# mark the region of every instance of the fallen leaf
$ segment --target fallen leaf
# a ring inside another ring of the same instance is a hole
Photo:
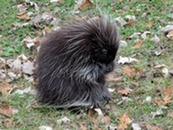
[[[161,127],[148,124],[146,124],[146,126],[147,130],[163,130]]]
[[[30,88],[32,87],[27,87],[29,88],[22,89],[24,90],[18,89],[13,93],[16,94],[22,95],[27,93],[31,94],[35,94],[35,90],[33,89]]]
[[[3,51],[3,49],[1,45],[0,46],[0,55]]]
[[[117,17],[116,19],[115,17],[115,21],[119,23],[117,24],[121,24],[119,25],[123,26],[128,23],[121,17]]]
[[[136,22],[132,19],[129,19],[125,25],[122,26],[126,27],[129,26],[133,26],[135,23]]]
[[[36,38],[32,39],[31,37],[27,36],[28,37],[24,38],[22,42],[24,43],[26,47],[30,49],[31,48],[35,46],[39,45],[40,41]]]
[[[173,25],[168,25],[165,27],[161,28],[160,32],[168,32],[173,30]]]
[[[142,130],[142,129],[139,125],[138,123],[132,123],[132,126],[133,130]]]
[[[173,118],[173,112],[169,112],[168,115],[168,116]]]
[[[172,100],[171,100],[173,97],[173,87],[171,86],[168,87],[162,90],[162,98],[155,98],[154,102],[159,105],[165,105],[172,102]]]
[[[142,33],[141,36],[144,40],[147,38],[147,34],[148,34],[152,33],[150,31],[146,31]]]
[[[21,14],[25,13],[27,9],[25,4],[21,4],[17,5],[17,8],[20,14]]]
[[[163,99],[165,103],[167,103],[171,102],[171,100],[173,97],[173,86],[171,86],[167,87],[167,88],[163,90]]]
[[[155,118],[157,116],[162,116],[163,115],[163,111],[160,109],[155,112],[151,112],[152,116],[152,118]]]
[[[119,89],[118,92],[119,93],[123,95],[127,95],[126,96],[131,93],[130,92],[128,89]]]
[[[28,61],[23,63],[22,69],[23,73],[31,75],[35,72],[33,72],[34,68],[34,63],[28,60]]]
[[[126,112],[125,114],[124,114],[119,118],[119,122],[120,122],[118,126],[118,130],[124,130],[128,128],[128,126],[132,121],[132,120]]]
[[[12,117],[13,113],[13,110],[11,106],[10,108],[10,106],[6,104],[2,104],[0,107],[0,114],[4,115],[8,117]]]
[[[137,18],[133,15],[126,15],[125,17],[126,19],[135,21],[136,19]]]
[[[145,27],[147,27],[151,28],[155,23],[155,21],[154,20],[150,20],[149,22],[145,24]]]
[[[135,62],[139,61],[137,59],[129,57],[124,57],[120,56],[118,62],[118,64],[123,64],[127,63],[128,64],[135,61]]]
[[[91,0],[83,0],[81,6],[80,4],[80,9],[84,9],[92,7],[92,3]]]
[[[140,32],[136,32],[134,33],[129,37],[132,38],[140,38],[138,37],[142,34]]]
[[[46,26],[43,31],[43,34],[44,36],[49,33],[53,31],[48,27]]]
[[[16,17],[20,19],[27,20],[31,19],[30,18],[29,14],[27,13],[20,13],[22,14],[17,14]]]
[[[106,76],[106,81],[108,82],[112,82],[116,83],[120,81],[122,81],[122,77],[116,77],[112,74],[111,73],[107,75]]]
[[[154,37],[149,40],[154,41],[152,42],[156,43],[160,42],[160,40],[158,36],[156,34]]]
[[[11,128],[12,127],[14,123],[13,123],[12,119],[6,118],[8,119],[3,120],[2,123],[6,128]]]
[[[125,66],[123,69],[123,73],[125,73],[128,77],[133,78],[136,74],[143,73],[143,70],[139,68],[133,68],[129,66]]]
[[[80,129],[83,130],[87,130],[87,126],[86,126],[82,124],[78,124],[80,125]]]
[[[143,42],[143,40],[137,40],[136,44],[135,44],[134,48],[140,48],[142,46]]]
[[[0,83],[0,92],[1,92],[3,96],[8,96],[13,90],[17,88],[17,87],[7,83]]]
[[[50,3],[62,3],[64,1],[62,0],[50,0]]]
[[[97,118],[93,118],[92,120],[94,124],[95,128],[99,128],[100,125],[106,125],[110,124],[111,120],[112,119],[108,116],[98,116]]]
[[[128,43],[125,41],[124,40],[120,40],[120,46],[125,47],[127,47]]]
[[[39,130],[53,130],[53,128],[49,126],[39,126]]]
[[[66,117],[62,117],[62,118],[57,120],[57,124],[59,124],[66,123],[71,121],[68,117],[64,116]]]
[[[172,30],[169,32],[168,33],[166,36],[167,38],[172,39],[173,39],[173,30]]]

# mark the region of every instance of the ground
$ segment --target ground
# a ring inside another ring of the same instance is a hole
[[[86,16],[97,17],[100,13],[105,14],[109,14],[118,26],[121,38],[121,43],[116,60],[117,63],[116,68],[112,74],[108,76],[109,87],[111,88],[113,96],[112,102],[106,106],[102,114],[98,117],[97,112],[84,112],[83,110],[76,112],[69,110],[61,110],[51,107],[44,106],[36,104],[35,95],[30,91],[34,89],[34,83],[25,79],[24,74],[12,80],[0,80],[0,129],[19,129],[24,130],[37,129],[41,126],[48,126],[56,130],[67,129],[79,129],[83,130],[90,129],[94,130],[111,129],[131,129],[138,130],[137,129],[169,130],[173,129],[173,102],[172,104],[173,95],[173,26],[173,4],[172,0],[149,0],[143,1],[131,0],[102,0],[90,3],[89,0],[81,5],[71,0],[56,0],[60,2],[51,3],[49,0],[35,0],[27,2],[24,0],[5,0],[0,2],[0,58],[6,61],[9,59],[16,59],[19,55],[24,54],[27,58],[30,57],[32,62],[36,55],[36,49],[39,44],[39,39],[44,33],[48,33],[54,29],[59,27],[64,23],[72,19]],[[18,90],[24,90],[31,87],[31,90],[23,94],[15,93]],[[57,120],[61,120],[64,116],[70,120],[62,123],[57,123]],[[31,48],[27,46],[31,44],[27,38],[28,36],[32,40],[36,38]],[[37,17],[39,14],[47,18],[42,20]],[[53,18],[56,18],[56,24],[51,22]],[[124,61],[128,56],[128,59],[133,58],[132,61]],[[26,8],[25,13],[21,12],[22,8]],[[7,67],[0,66],[0,71]],[[23,23],[28,23],[28,26],[22,26]],[[18,7],[21,3],[25,7]],[[13,89],[2,89],[8,87]],[[6,63],[6,66],[10,64]]]

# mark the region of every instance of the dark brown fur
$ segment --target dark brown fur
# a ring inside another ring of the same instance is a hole
[[[84,106],[103,106],[101,105],[111,99],[111,95],[105,86],[105,74],[111,72],[114,68],[114,61],[119,45],[119,40],[116,26],[111,22],[103,18],[93,19],[88,21],[84,20],[63,27],[57,31],[49,35],[46,40],[42,43],[37,59],[37,68],[36,72],[37,80],[37,88],[36,86],[38,100],[43,104],[54,105],[61,107]]]

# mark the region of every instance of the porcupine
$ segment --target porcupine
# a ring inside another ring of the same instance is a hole
[[[51,33],[41,45],[36,61],[37,65],[36,74],[37,80],[37,84],[36,88],[38,101],[44,104],[52,105],[62,107],[74,107],[83,106],[90,107],[88,106],[102,107],[104,103],[111,99],[111,94],[105,86],[105,75],[110,72],[114,70],[114,60],[116,56],[119,46],[119,37],[116,25],[108,19],[103,17],[93,19],[85,20],[78,21],[68,25],[63,26],[55,32]]]

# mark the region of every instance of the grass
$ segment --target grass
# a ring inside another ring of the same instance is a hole
[[[173,58],[172,53],[173,47],[172,40],[166,39],[163,33],[158,35],[161,41],[160,43],[167,49],[161,56],[154,56],[153,53],[159,46],[149,40],[158,32],[160,26],[164,27],[170,23],[172,19],[170,18],[173,1],[169,0],[148,0],[144,1],[128,0],[121,2],[112,2],[112,0],[101,0],[97,2],[98,6],[94,1],[92,8],[83,10],[80,13],[81,17],[87,15],[96,16],[99,14],[99,9],[103,12],[110,14],[114,17],[119,17],[120,15],[123,19],[126,15],[135,15],[137,20],[134,26],[120,27],[120,31],[121,39],[128,41],[128,47],[121,47],[117,56],[126,56],[140,59],[140,62],[133,63],[129,66],[142,69],[145,73],[146,77],[144,78],[137,77],[133,78],[129,78],[125,73],[124,75],[121,69],[125,65],[120,65],[115,74],[123,76],[123,80],[112,86],[116,88],[130,87],[133,91],[127,96],[132,100],[121,104],[112,103],[110,110],[105,113],[111,118],[111,124],[117,125],[119,122],[119,118],[122,114],[127,113],[133,118],[133,122],[146,124],[146,123],[162,127],[164,130],[173,129],[173,118],[167,115],[172,112],[173,106],[170,102],[167,107],[167,109],[162,109],[164,113],[160,116],[157,116],[153,118],[151,113],[157,111],[162,108],[152,102],[143,102],[147,96],[155,97],[159,94],[158,90],[159,90],[173,84],[172,77],[165,78],[163,77],[153,77],[153,67],[157,64],[163,64],[167,65],[169,69],[173,68]],[[7,97],[1,97],[0,104],[6,103],[17,108],[19,112],[11,117],[13,123],[8,129],[19,129],[23,130],[38,129],[39,126],[46,125],[58,130],[65,129],[80,129],[80,124],[82,124],[89,129],[96,129],[93,123],[93,119],[88,115],[82,111],[80,114],[72,112],[69,110],[60,110],[43,106],[35,106],[35,99],[33,95],[25,94],[21,96],[16,94],[12,94]],[[12,24],[17,22],[22,23],[27,21],[20,20],[16,18],[18,2],[8,0],[0,1],[0,36],[1,34],[0,43],[4,51],[0,55],[7,59],[12,57],[14,58],[20,54],[33,55],[32,51],[28,50],[24,45],[22,41],[26,36],[34,37],[38,36],[37,31],[41,31],[43,28],[35,28],[31,26],[13,29]],[[71,0],[66,0],[61,4],[53,4],[49,3],[49,0],[34,0],[40,7],[40,13],[47,11],[57,12],[61,22],[68,21],[70,17],[75,17],[73,10],[76,3]],[[130,35],[136,32],[143,32],[146,31],[150,31],[151,33],[148,38],[144,42],[141,48],[137,49],[134,49],[134,39],[129,39]],[[21,79],[12,83],[15,84],[20,88],[25,88],[29,86],[35,86],[31,83],[27,83],[24,79]],[[71,122],[57,125],[56,121],[65,116],[70,118]],[[113,99],[119,102],[123,96],[115,92],[113,94]],[[6,117],[0,115],[0,129],[6,129],[8,128],[2,124]],[[151,27],[147,27],[146,24],[152,20],[156,23]],[[99,129],[107,129],[108,124],[103,124],[99,125]],[[147,13],[147,18],[140,18],[143,13]],[[33,7],[29,7],[27,11],[34,11]],[[139,9],[142,11],[135,13],[135,9]],[[138,83],[138,86],[134,86],[133,83]],[[118,14],[117,10],[124,12]],[[48,24],[48,26],[52,26]]]

